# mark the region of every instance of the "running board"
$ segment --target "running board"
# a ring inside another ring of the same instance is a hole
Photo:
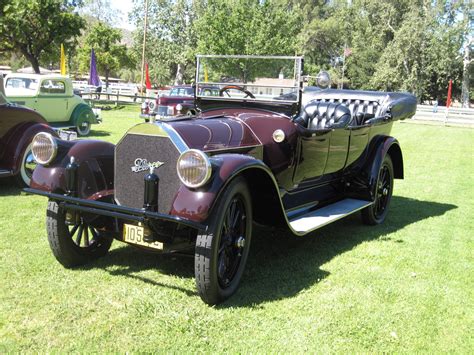
[[[372,204],[372,202],[368,201],[348,198],[327,206],[326,206],[290,220],[290,225],[294,231],[300,234],[305,234],[314,230],[322,227],[344,217],[360,210]]]
[[[12,171],[10,170],[6,170],[0,169],[0,177],[5,177],[10,176],[12,175]]]

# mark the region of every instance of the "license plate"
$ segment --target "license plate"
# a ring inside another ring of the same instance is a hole
[[[124,224],[123,233],[123,240],[129,243],[143,246],[156,249],[163,250],[163,243],[157,242],[158,241],[152,242],[147,242],[143,240],[145,233],[145,228],[141,226],[134,225],[128,224]]]

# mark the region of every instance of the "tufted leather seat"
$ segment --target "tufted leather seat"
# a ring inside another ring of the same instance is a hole
[[[305,127],[312,130],[318,129],[337,128],[346,127],[351,120],[352,115],[350,110],[346,105],[335,102],[328,102],[313,100],[307,104],[302,113],[298,119],[298,123],[302,124]]]

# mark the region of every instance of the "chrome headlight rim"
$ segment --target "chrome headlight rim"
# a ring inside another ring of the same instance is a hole
[[[34,137],[32,141],[32,153],[35,160],[38,164],[43,165],[47,165],[53,161],[56,158],[58,149],[58,145],[55,138],[49,133],[45,132],[38,132]],[[43,137],[48,140],[52,147],[52,153],[48,159],[46,160],[39,158],[35,152],[35,143],[37,140],[37,138],[40,138]]]
[[[181,182],[186,186],[190,188],[198,188],[204,186],[209,180],[212,174],[212,165],[209,158],[203,151],[196,149],[189,149],[181,153],[177,161],[176,167],[178,176]],[[202,158],[206,166],[205,167],[206,171],[205,175],[202,180],[195,184],[191,183],[185,179],[182,175],[180,171],[180,163],[188,154],[196,154]]]

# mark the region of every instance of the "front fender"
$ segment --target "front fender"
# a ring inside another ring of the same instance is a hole
[[[70,121],[72,125],[77,127],[78,126],[84,122],[88,122],[92,124],[97,124],[98,122],[97,118],[92,110],[92,108],[88,105],[84,103],[79,103],[74,109],[71,115]]]
[[[45,132],[50,133],[53,137],[57,137],[57,133],[49,126],[47,124],[37,123],[32,123],[25,129],[17,130],[9,141],[18,143],[14,144],[10,144],[10,150],[8,148],[5,156],[8,157],[9,163],[7,161],[7,166],[11,166],[14,174],[18,173],[21,167],[21,161],[25,150],[31,142],[35,135],[40,132]]]
[[[276,183],[270,170],[262,161],[253,157],[239,154],[219,154],[212,156],[213,171],[211,179],[208,184],[198,189],[191,189],[181,184],[174,200],[171,211],[172,215],[178,216],[198,222],[203,222],[207,220],[214,206],[220,195],[231,180],[238,175],[243,174],[248,174],[249,170],[255,169],[259,171],[262,175],[267,177],[271,187],[274,191],[274,196],[278,196],[278,189]],[[249,186],[253,183],[249,180]]]
[[[39,165],[34,171],[31,183],[31,188],[57,193],[65,193],[66,189],[65,170],[66,165],[70,162],[72,156],[79,165],[77,181],[78,185],[77,189],[79,198],[90,199],[96,200],[106,196],[113,195],[114,183],[114,153],[115,147],[113,144],[101,141],[86,140],[68,141],[58,140],[58,154],[56,160],[46,166]]]

